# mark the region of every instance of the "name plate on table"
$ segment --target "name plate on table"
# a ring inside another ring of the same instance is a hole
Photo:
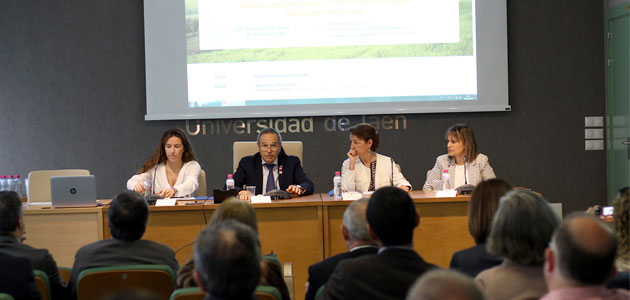
[[[448,189],[450,190],[440,190],[435,192],[436,197],[456,197],[456,191],[452,189]]]
[[[252,196],[251,199],[251,203],[272,203],[271,198],[270,196],[256,195],[258,196]]]
[[[357,200],[363,198],[363,194],[358,192],[343,192],[342,195],[342,200],[350,201]]]
[[[156,202],[155,206],[175,206],[177,201],[177,199],[175,198],[171,198],[167,199],[158,199]]]

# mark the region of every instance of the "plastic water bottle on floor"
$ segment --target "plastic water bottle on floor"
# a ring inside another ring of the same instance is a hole
[[[334,196],[335,200],[341,200],[342,198],[341,181],[342,181],[339,170],[338,172],[337,170],[333,179],[334,189]]]
[[[0,191],[4,191],[9,189],[8,188],[6,182],[6,176],[4,175],[0,175]]]
[[[226,188],[227,190],[231,190],[235,188],[235,183],[232,174],[228,174],[227,177],[226,184]]]

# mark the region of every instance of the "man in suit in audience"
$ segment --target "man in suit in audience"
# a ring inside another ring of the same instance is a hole
[[[407,296],[406,300],[436,300],[440,299],[463,300],[485,300],[486,297],[471,277],[457,271],[437,269],[428,272],[420,277],[410,289]]]
[[[161,264],[170,266],[176,275],[179,267],[172,249],[165,245],[147,240],[141,240],[146,228],[149,213],[146,201],[143,196],[134,191],[125,191],[115,196],[110,204],[108,211],[108,222],[112,238],[108,240],[102,240],[81,247],[76,253],[70,281],[70,286],[72,293],[76,297],[77,280],[81,271],[90,268],[123,265],[146,264]]]
[[[29,259],[25,257],[15,256],[0,252],[0,279],[0,293],[5,293],[10,295],[15,299],[42,299],[34,280],[33,268],[32,267]]]
[[[340,262],[331,276],[325,287],[324,299],[404,299],[408,290],[418,277],[428,270],[437,267],[426,262],[414,251],[412,241],[414,228],[419,224],[420,218],[408,193],[396,187],[385,187],[374,192],[369,201],[366,214],[370,236],[376,241],[379,248],[377,255],[368,255]]]
[[[617,246],[616,236],[612,229],[596,217],[582,214],[575,214],[568,217],[555,231],[550,244],[545,253],[544,275],[549,291],[541,300],[569,299],[573,300],[586,299],[600,299],[604,300],[630,299],[628,291],[620,289],[608,290],[605,286],[607,281],[615,275],[616,271],[614,264]]]
[[[346,259],[358,257],[363,255],[376,254],[377,250],[376,244],[371,238],[368,232],[368,227],[366,217],[366,211],[369,199],[364,198],[351,203],[345,211],[343,216],[342,233],[346,246],[349,251],[330,257],[322,261],[308,267],[308,274],[307,291],[305,300],[313,300],[318,289],[327,282],[330,276],[339,262]]]
[[[10,191],[2,191],[0,194],[0,252],[6,253],[15,256],[21,256],[29,259],[33,268],[34,269],[43,271],[48,276],[51,289],[51,294],[53,298],[64,299],[68,297],[68,291],[59,273],[57,265],[55,261],[47,249],[37,249],[22,243],[25,239],[25,225],[22,213],[22,203],[17,193]]]
[[[259,152],[253,155],[245,157],[240,160],[239,165],[233,177],[236,189],[240,190],[238,195],[241,200],[248,200],[248,194],[246,190],[242,190],[244,185],[251,186],[256,186],[256,194],[264,194],[272,190],[278,189],[285,190],[290,193],[300,195],[309,195],[313,193],[314,189],[313,183],[309,180],[304,172],[299,158],[295,156],[287,155],[282,148],[282,138],[278,131],[273,128],[264,128],[258,133],[257,142]]]
[[[209,226],[200,232],[195,245],[194,254],[195,269],[193,275],[198,285],[205,293],[205,300],[216,299],[248,299],[255,300],[255,290],[260,280],[261,274],[261,254],[260,245],[257,234],[252,228],[233,219],[228,219],[214,226]]]

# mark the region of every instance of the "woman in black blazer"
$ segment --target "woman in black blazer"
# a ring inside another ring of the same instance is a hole
[[[450,264],[450,269],[457,270],[472,277],[474,277],[483,270],[499,265],[502,261],[500,257],[489,254],[486,249],[486,240],[488,236],[492,219],[498,207],[498,203],[500,198],[512,189],[511,185],[507,182],[501,179],[492,179],[482,182],[476,186],[472,193],[469,205],[468,218],[468,223],[469,231],[475,240],[476,246],[459,251],[453,254]]]

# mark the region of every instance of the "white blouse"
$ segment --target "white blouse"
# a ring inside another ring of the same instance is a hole
[[[406,180],[393,160],[389,157],[380,154],[376,154],[375,190],[387,186],[409,186],[411,189],[411,184]],[[363,192],[367,192],[369,188],[371,172],[370,167],[366,167],[357,156],[355,163],[355,170],[349,170],[350,158],[346,159],[343,163],[341,172],[342,178],[342,188],[344,191],[353,190],[359,190]]]
[[[190,161],[185,163],[180,170],[175,185],[171,186],[177,190],[176,197],[190,196],[196,191],[199,185],[198,180],[201,168],[197,161]],[[152,179],[153,185],[152,192],[156,194],[167,188],[171,188],[166,175],[165,163],[162,163],[155,166],[144,173],[132,176],[127,182],[127,187],[129,190],[133,190],[135,185],[139,182],[143,182],[148,179]]]

